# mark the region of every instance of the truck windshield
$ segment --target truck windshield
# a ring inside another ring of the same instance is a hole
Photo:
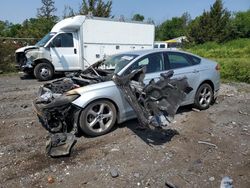
[[[131,54],[121,54],[117,55],[109,56],[102,64],[101,68],[108,69],[114,69],[114,73],[118,73],[121,70],[129,63],[139,55]]]
[[[44,47],[44,45],[57,33],[49,33],[43,37],[40,41],[36,43],[36,46],[43,47]]]

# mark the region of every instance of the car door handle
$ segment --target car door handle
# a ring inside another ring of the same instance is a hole
[[[191,72],[196,73],[200,72],[199,71],[195,69]]]
[[[77,50],[78,49],[74,48],[74,54],[77,54]]]

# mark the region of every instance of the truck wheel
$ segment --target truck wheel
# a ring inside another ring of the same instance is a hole
[[[34,74],[37,79],[41,81],[43,81],[50,80],[53,76],[54,72],[53,71],[53,67],[48,63],[40,63],[36,65],[34,69]]]

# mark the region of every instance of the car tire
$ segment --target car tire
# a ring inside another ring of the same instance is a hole
[[[81,113],[79,120],[79,125],[83,132],[90,136],[98,136],[103,135],[107,133],[111,130],[114,125],[116,121],[117,113],[116,109],[113,103],[107,100],[98,100],[89,104]]]
[[[198,89],[195,96],[195,103],[194,103],[196,108],[198,108],[200,110],[204,110],[209,108],[209,107],[212,103],[214,99],[214,93],[212,88],[209,84],[205,83],[201,85]]]
[[[52,79],[52,78],[54,74],[54,70],[52,66],[53,65],[51,65],[48,63],[40,63],[36,65],[34,69],[34,74],[36,78],[40,81],[46,81]]]

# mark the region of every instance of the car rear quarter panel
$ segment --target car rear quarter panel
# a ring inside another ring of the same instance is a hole
[[[202,59],[201,64],[202,70],[200,72],[200,83],[206,82],[207,81],[211,81],[213,84],[213,88],[216,93],[219,90],[220,86],[220,75],[219,71],[216,70],[216,67],[217,63],[213,61],[206,59]]]

